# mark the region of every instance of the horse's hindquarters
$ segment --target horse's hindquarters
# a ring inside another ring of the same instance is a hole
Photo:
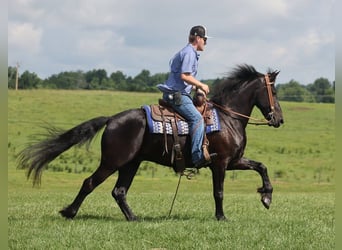
[[[122,112],[112,117],[107,124],[107,126],[103,133],[102,137],[101,146],[102,155],[101,164],[108,164],[117,168],[118,168],[126,164],[138,156],[138,153],[141,149],[143,141],[146,125],[146,121],[144,113],[141,109],[135,109]]]

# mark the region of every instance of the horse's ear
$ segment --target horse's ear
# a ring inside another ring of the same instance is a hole
[[[268,77],[270,77],[270,81],[273,82],[275,81],[277,76],[277,75],[281,72],[277,70],[275,71],[269,74],[271,75]]]

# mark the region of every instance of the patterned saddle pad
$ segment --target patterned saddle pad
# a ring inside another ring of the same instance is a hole
[[[160,134],[164,133],[163,123],[164,122],[153,119],[152,115],[151,106],[149,105],[145,105],[142,107],[145,111],[150,134],[151,133]],[[220,126],[219,117],[216,109],[212,108],[211,124],[206,126],[206,133],[208,134],[216,131],[220,131]],[[188,135],[189,133],[189,127],[187,122],[183,120],[179,119],[178,121],[177,119],[177,126],[178,134],[181,135]],[[171,123],[166,121],[165,124],[166,130],[166,134],[172,134],[172,130]]]

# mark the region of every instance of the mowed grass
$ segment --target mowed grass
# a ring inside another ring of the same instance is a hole
[[[269,211],[263,207],[254,189],[238,190],[234,184],[227,180],[224,207],[228,220],[224,222],[217,222],[213,217],[214,207],[210,181],[204,179],[187,181],[183,179],[171,216],[167,217],[177,182],[176,178],[158,178],[136,177],[127,200],[139,218],[138,222],[126,222],[118,207],[113,200],[110,194],[115,178],[110,178],[87,198],[74,220],[65,220],[59,216],[58,210],[72,201],[80,185],[80,180],[86,177],[84,173],[75,178],[73,174],[47,172],[45,184],[40,189],[32,189],[21,173],[12,173],[19,183],[10,183],[9,196],[9,245],[11,249],[202,249],[334,249],[334,194],[330,192],[275,192],[272,206]]]
[[[178,195],[171,216],[168,215],[178,179],[169,168],[143,162],[144,171],[140,171],[136,177],[128,194],[128,201],[135,213],[140,218],[138,222],[128,223],[111,196],[111,191],[115,183],[116,175],[112,176],[94,191],[84,202],[74,220],[64,220],[57,212],[73,201],[83,181],[98,164],[100,148],[99,144],[100,134],[94,141],[88,153],[84,148],[70,150],[54,163],[56,168],[70,165],[70,171],[57,172],[51,167],[43,174],[42,187],[32,189],[32,182],[26,180],[25,171],[16,169],[16,155],[30,140],[38,138],[33,135],[44,131],[39,124],[48,122],[62,128],[69,128],[94,117],[104,115],[111,115],[126,109],[139,107],[144,104],[156,103],[161,94],[131,93],[103,91],[74,91],[36,90],[32,91],[8,91],[8,237],[10,249],[334,249],[335,243],[335,179],[334,104],[281,103],[284,113],[285,125],[278,129],[248,125],[248,144],[245,154],[249,158],[260,161],[266,165],[274,188],[273,201],[269,210],[264,208],[256,191],[261,183],[260,178],[255,172],[245,171],[228,172],[225,183],[224,210],[228,220],[224,222],[215,221],[210,170],[204,169],[192,180],[182,179]],[[254,115],[260,117],[259,111],[255,111]]]

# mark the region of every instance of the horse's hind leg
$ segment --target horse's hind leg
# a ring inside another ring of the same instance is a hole
[[[77,213],[82,203],[87,196],[88,195],[109,176],[114,173],[114,169],[107,169],[100,166],[91,176],[85,179],[81,188],[78,194],[74,200],[71,204],[60,211],[60,212],[63,217],[70,218],[74,218]]]
[[[118,172],[118,178],[114,188],[112,192],[112,196],[113,196],[125,217],[128,221],[134,221],[137,219],[136,217],[130,208],[126,200],[126,197],[128,190],[130,187],[134,177],[141,162],[133,161],[120,168]]]
[[[270,205],[272,201],[272,196],[273,188],[272,186],[268,175],[266,166],[264,165],[260,162],[253,161],[246,158],[241,158],[239,161],[231,165],[228,170],[254,170],[259,173],[262,179],[262,187],[258,188],[257,190],[261,195],[261,201],[265,207],[265,208],[269,209]]]

